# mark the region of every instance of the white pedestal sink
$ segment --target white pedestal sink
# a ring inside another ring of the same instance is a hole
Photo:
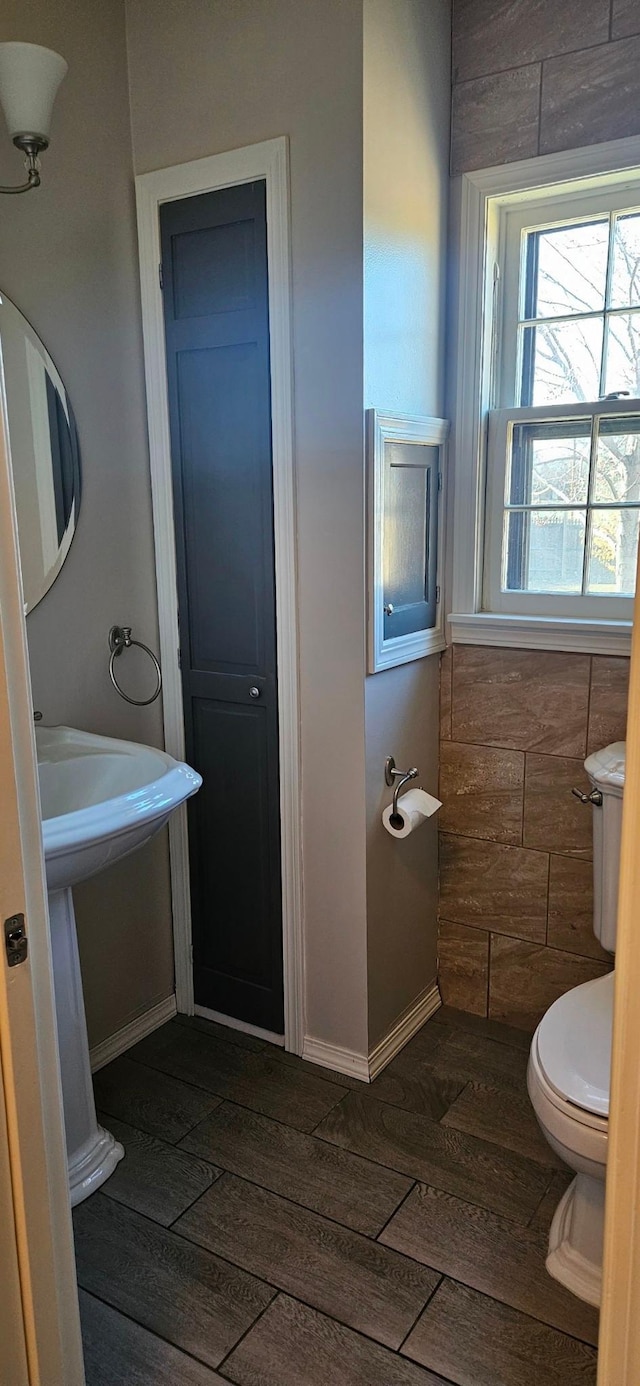
[[[95,874],[143,844],[166,823],[175,808],[198,790],[202,779],[192,768],[153,748],[62,727],[39,727],[36,732],[56,1003],[71,1201],[73,1206],[87,1197],[108,1178],[125,1151],[110,1133],[98,1125],[95,1110],[72,893],[72,885]]]

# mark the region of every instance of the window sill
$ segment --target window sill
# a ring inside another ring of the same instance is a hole
[[[442,619],[439,614],[437,626],[431,629],[381,641],[379,648],[371,650],[368,672],[372,674],[446,650],[446,640],[442,626]]]
[[[531,649],[555,650],[617,656],[630,656],[632,623],[628,621],[612,621],[608,622],[574,618],[535,617],[483,612],[473,613],[452,613],[447,618],[452,642],[456,643]]]

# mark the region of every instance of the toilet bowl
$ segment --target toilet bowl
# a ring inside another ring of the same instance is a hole
[[[553,1215],[546,1266],[550,1274],[580,1298],[596,1306],[600,1304],[605,1182],[608,1136],[609,1082],[613,1004],[613,972],[575,988],[555,1002],[539,1024],[531,1048],[527,1079],[529,1095],[541,1130],[554,1151],[576,1174]]]
[[[550,1146],[576,1175],[555,1211],[550,1231],[546,1265],[549,1273],[577,1296],[597,1307],[600,1303],[608,1129],[614,976],[612,972],[576,987],[555,1001],[541,1020],[532,1041],[527,1078],[529,1096],[539,1124]],[[584,764],[593,788],[590,795],[575,791],[593,816],[594,933],[606,951],[615,952],[619,862],[626,745],[618,742],[589,757]]]

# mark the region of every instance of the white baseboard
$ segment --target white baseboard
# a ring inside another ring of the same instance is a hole
[[[368,1056],[307,1036],[305,1037],[302,1057],[310,1062],[367,1082],[372,1081],[442,1004],[438,984],[434,983],[420,994]],[[174,994],[151,1008],[91,1050],[91,1072],[96,1072],[174,1016],[177,1010]],[[281,1046],[285,1043],[283,1036],[247,1024],[204,1007],[196,1006],[195,1014]]]
[[[380,1040],[369,1054],[368,1063],[370,1082],[376,1077],[434,1013],[440,1008],[442,1002],[437,982],[434,982],[420,994],[394,1024],[388,1034]]]
[[[195,1005],[194,1010],[195,1015],[230,1028],[267,1041],[280,1047],[284,1047],[285,1041],[284,1035],[269,1031],[206,1007]]]
[[[441,1006],[442,1002],[437,982],[433,982],[417,997],[395,1023],[387,1035],[374,1047],[369,1056],[341,1048],[321,1040],[306,1036],[302,1056],[305,1060],[370,1083],[386,1066],[423,1025]]]
[[[302,1058],[321,1067],[329,1068],[366,1082],[370,1082],[369,1065],[366,1055],[338,1047],[324,1041],[305,1036],[303,1047]]]
[[[174,1016],[177,1010],[175,995],[171,995],[148,1010],[111,1036],[90,1050],[91,1072],[96,1072],[123,1053]]]

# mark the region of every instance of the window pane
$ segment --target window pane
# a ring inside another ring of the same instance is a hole
[[[607,358],[604,393],[628,391],[632,398],[640,396],[640,309],[632,312],[613,315],[608,318],[607,339]]]
[[[600,394],[600,378],[603,332],[603,319],[597,319],[549,324],[519,329],[523,335],[522,346],[521,405],[538,405],[597,400]]]
[[[525,289],[525,317],[543,317],[566,316],[578,313],[603,310],[605,296],[608,248],[608,219],[600,221],[530,233],[527,238],[527,271],[530,282]]]
[[[640,305],[640,213],[617,218],[614,224],[613,255],[610,301],[612,307],[620,307]]]
[[[507,494],[510,504],[531,505],[586,504],[588,496],[591,420],[579,420],[544,424],[521,424],[513,427],[511,460]]]
[[[505,585],[506,589],[545,593],[581,593],[582,583],[585,535],[585,511],[536,511],[512,512],[506,516],[506,531],[507,543]]]
[[[594,501],[608,504],[625,501],[640,501],[640,417],[619,419],[601,419],[600,424],[596,458],[594,485]]]
[[[594,510],[592,514],[587,587],[588,592],[595,595],[633,596],[635,592],[638,539],[638,522],[640,512],[636,509],[610,509]]]

